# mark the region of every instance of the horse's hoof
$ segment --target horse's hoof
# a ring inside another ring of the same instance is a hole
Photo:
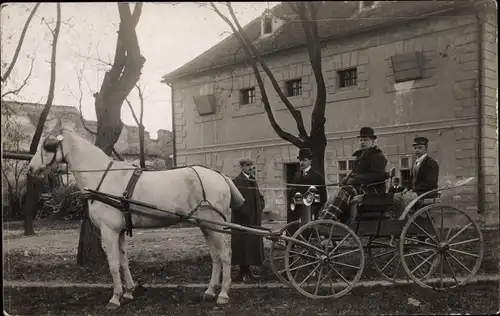
[[[133,300],[134,299],[133,295],[129,293],[126,293],[122,295],[122,299],[129,301]]]
[[[110,302],[106,305],[106,309],[109,310],[114,310],[120,307],[120,305],[112,302]]]
[[[215,294],[208,293],[204,292],[202,296],[202,300],[206,302],[210,302],[215,300]]]
[[[227,296],[221,296],[219,295],[216,302],[219,306],[220,305],[228,304],[229,300],[229,297]]]

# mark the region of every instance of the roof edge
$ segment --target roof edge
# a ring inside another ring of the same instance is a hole
[[[190,73],[173,76],[164,75],[160,82],[165,83],[171,86],[175,81],[179,81],[183,78],[189,77],[216,70],[230,66],[239,65],[247,62],[250,58],[245,56],[242,60],[223,64],[196,71],[196,74]],[[360,34],[378,29],[382,29],[386,27],[408,23],[408,21],[403,20],[399,20],[395,22],[393,21],[382,23],[378,25],[344,33],[344,34],[321,38],[320,41],[322,43],[330,41],[334,39],[338,39],[353,35],[354,34]],[[459,6],[436,11],[431,12],[420,16],[415,16],[410,23],[416,21],[420,21],[431,18],[441,13],[446,13],[464,9],[473,5],[475,11],[476,9],[473,2],[463,1]],[[296,45],[285,48],[277,49],[262,53],[261,56],[267,56],[275,54],[279,52],[287,51],[305,46],[307,44],[299,44],[301,45]],[[484,0],[480,2],[488,2]]]

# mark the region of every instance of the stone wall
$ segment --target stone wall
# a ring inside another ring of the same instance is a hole
[[[348,159],[358,146],[356,136],[361,126],[373,126],[379,136],[379,144],[389,158],[389,167],[401,168],[401,158],[412,155],[412,140],[416,135],[430,138],[429,153],[440,163],[440,182],[453,181],[467,177],[476,177],[475,181],[460,190],[460,205],[471,211],[478,210],[478,182],[479,168],[478,149],[479,121],[478,102],[479,30],[475,16],[467,12],[454,12],[452,16],[444,16],[418,21],[393,28],[373,31],[326,43],[323,52],[323,69],[328,89],[326,114],[327,118],[326,128],[328,141],[326,159],[327,182],[336,182],[339,173],[338,161]],[[283,188],[285,177],[284,164],[296,161],[297,149],[277,137],[261,104],[261,92],[257,90],[256,103],[247,105],[240,104],[239,89],[257,86],[250,67],[233,67],[230,71],[224,70],[175,83],[173,87],[177,157],[177,164],[204,164],[234,177],[238,171],[237,158],[247,155],[256,159],[259,180],[267,201],[267,210],[280,217],[285,215]],[[295,49],[266,57],[266,61],[282,88],[288,79],[302,77],[302,96],[288,98],[302,112],[307,130],[310,126],[310,117],[315,96],[314,78],[305,49]],[[395,84],[390,57],[410,52],[421,52],[424,58],[423,79]],[[267,77],[263,75],[269,98],[276,120],[283,129],[297,135],[295,123],[273,89]],[[192,96],[213,93],[218,97],[216,114],[199,117]],[[491,123],[482,133],[490,137],[482,140],[487,145],[481,154],[483,169],[498,157],[491,140],[498,140]],[[358,67],[358,85],[347,88],[338,88],[337,71],[351,67]],[[496,192],[482,204],[491,221],[498,213]],[[485,190],[490,192],[499,186],[493,183],[494,167],[480,170],[487,174]],[[484,30],[490,40],[497,38],[488,35],[496,25],[489,21]],[[491,56],[485,51],[483,55],[488,58],[487,67],[491,67]],[[483,73],[497,78],[497,74],[483,69]],[[496,116],[489,107],[486,111],[491,119]],[[484,87],[483,94],[492,93]],[[485,45],[490,51],[494,48],[489,44]]]

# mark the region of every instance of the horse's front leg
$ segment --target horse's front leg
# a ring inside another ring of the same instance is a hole
[[[107,254],[110,271],[113,281],[113,295],[106,307],[108,309],[117,309],[120,305],[120,299],[123,293],[121,278],[120,273],[120,257],[119,236],[119,232],[115,231],[108,227],[103,225],[101,228],[102,240],[103,246]]]
[[[132,277],[129,267],[129,264],[127,252],[127,246],[126,242],[125,233],[121,233],[119,237],[120,259],[120,264],[123,274],[125,285],[125,293],[123,294],[123,298],[129,300],[133,300],[133,293],[135,288],[135,284]]]

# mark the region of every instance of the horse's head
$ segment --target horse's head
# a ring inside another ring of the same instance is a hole
[[[39,175],[48,168],[51,168],[55,166],[60,163],[66,163],[66,158],[64,150],[65,144],[61,122],[59,119],[57,125],[53,128],[49,134],[43,141],[41,145],[39,146],[37,151],[30,161],[28,168],[28,173],[35,176]]]

